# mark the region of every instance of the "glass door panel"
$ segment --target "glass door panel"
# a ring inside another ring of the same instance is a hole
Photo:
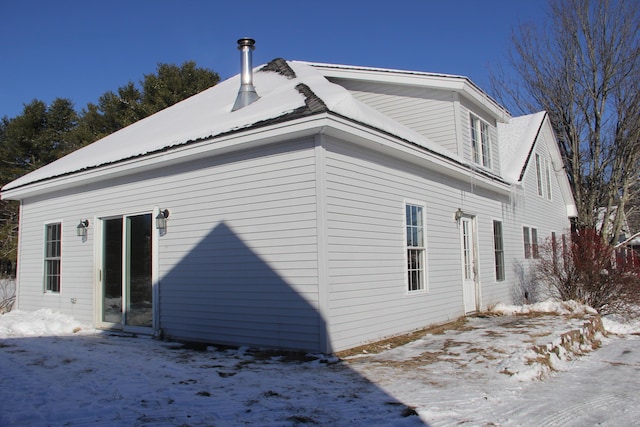
[[[129,326],[142,327],[153,327],[152,256],[152,214],[142,214],[101,220],[103,224],[102,261],[101,277],[102,283],[102,308],[101,319],[102,323],[123,327]]]
[[[127,273],[125,278],[127,299],[127,306],[125,319],[127,325],[146,327],[152,327],[153,314],[152,297],[152,247],[151,243],[152,237],[152,214],[146,214],[127,217]]]
[[[103,255],[102,282],[102,322],[109,323],[122,323],[122,299],[123,295],[122,291],[123,261],[123,223],[122,218],[116,218],[114,219],[108,219],[103,221]]]

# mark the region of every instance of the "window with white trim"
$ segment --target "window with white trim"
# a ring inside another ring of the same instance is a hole
[[[408,282],[408,291],[417,291],[425,289],[426,275],[425,238],[424,215],[424,206],[413,204],[405,204],[405,211],[406,235],[406,243]]]
[[[544,197],[545,193],[548,200],[551,200],[551,180],[550,167],[548,159],[543,157],[537,153],[535,155],[536,178],[537,186],[537,192],[539,196]]]
[[[536,177],[537,185],[537,192],[539,196],[543,196],[543,184],[541,159],[540,155],[536,153],[535,156]]]
[[[470,113],[470,130],[471,140],[472,158],[474,163],[481,165],[487,168],[491,168],[491,153],[489,129],[489,125],[474,115]]]
[[[528,227],[524,226],[523,229],[524,254],[526,259],[539,258],[539,251],[537,233],[537,229],[532,227]]]
[[[45,224],[45,243],[44,266],[44,288],[46,292],[51,292],[56,293],[60,292],[61,264],[61,223]]]
[[[545,170],[546,190],[546,196],[548,200],[551,200],[552,196],[551,195],[551,181],[550,168],[549,161],[545,158]]]
[[[503,235],[502,222],[495,220],[493,222],[494,250],[495,270],[496,281],[501,281],[505,280],[504,250]]]

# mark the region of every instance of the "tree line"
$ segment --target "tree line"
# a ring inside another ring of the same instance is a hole
[[[219,75],[211,70],[199,67],[191,60],[179,66],[171,64],[158,64],[155,73],[145,74],[138,84],[130,82],[114,91],[107,91],[94,103],[89,103],[78,112],[72,101],[66,98],[58,98],[49,104],[37,99],[25,104],[22,113],[13,118],[3,117],[0,121],[0,187],[65,155],[191,96],[218,83]],[[15,264],[17,254],[18,202],[2,200],[0,204],[0,258],[3,268],[0,274],[5,273]]]

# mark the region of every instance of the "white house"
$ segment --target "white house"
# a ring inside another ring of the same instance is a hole
[[[517,278],[513,268],[536,256],[538,241],[566,232],[575,209],[556,140],[545,112],[516,118],[465,77],[407,71],[277,60],[251,70],[252,40],[241,40],[243,73],[5,185],[1,198],[21,201],[20,220],[17,308],[24,310],[51,308],[102,328],[113,328],[183,340],[333,352],[456,318],[507,301]]]

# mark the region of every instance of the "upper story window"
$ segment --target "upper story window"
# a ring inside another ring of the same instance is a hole
[[[45,239],[44,274],[44,287],[46,292],[60,292],[61,252],[61,223],[54,223],[45,225]]]
[[[481,165],[487,168],[491,168],[491,152],[489,130],[489,125],[477,117],[472,114],[470,116],[470,123],[471,145],[473,162]]]
[[[535,155],[536,178],[537,184],[537,194],[542,197],[545,197],[545,193],[547,199],[551,200],[551,179],[549,161],[537,153]]]

